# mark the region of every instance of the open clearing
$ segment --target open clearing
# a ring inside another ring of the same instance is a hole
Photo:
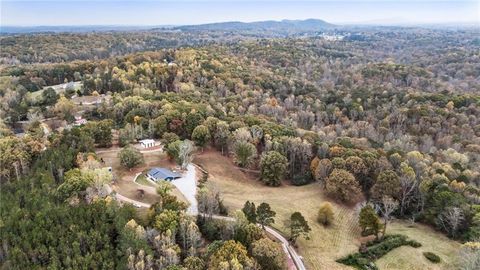
[[[39,101],[44,91],[49,88],[53,88],[56,92],[57,94],[61,94],[65,92],[66,86],[69,84],[71,84],[75,90],[76,91],[81,89],[83,84],[81,81],[77,81],[79,82],[72,82],[49,86],[45,86],[45,87],[37,91],[29,93],[29,96],[32,100]]]
[[[381,269],[403,269],[407,270],[426,269],[455,269],[455,258],[460,247],[459,243],[451,240],[441,233],[435,231],[431,228],[425,225],[419,224],[415,224],[414,227],[410,227],[408,222],[402,221],[392,222],[387,228],[387,232],[404,234],[422,244],[420,248],[402,247],[398,248],[392,251],[382,258],[377,261],[377,266]],[[423,256],[423,253],[428,251],[433,252],[440,256],[442,262],[439,264],[433,264]]]
[[[293,212],[298,211],[304,215],[312,229],[309,240],[299,239],[298,244],[298,252],[303,256],[307,269],[354,269],[334,261],[338,258],[357,251],[360,244],[360,231],[357,224],[357,214],[358,208],[339,205],[327,198],[317,183],[298,187],[285,184],[279,187],[267,187],[253,177],[239,170],[230,159],[215,151],[206,150],[196,156],[194,162],[204,167],[209,173],[209,183],[221,192],[225,204],[231,212],[242,208],[245,201],[250,200],[257,204],[267,201],[277,213],[276,222],[273,227],[288,235],[285,222]],[[453,259],[458,249],[459,244],[432,230],[426,226],[416,224],[415,227],[409,227],[407,223],[395,222],[388,226],[388,233],[402,233],[422,243],[422,247],[415,249],[411,247],[402,247],[393,251],[377,261],[380,269],[452,269]],[[330,201],[334,207],[335,215],[335,222],[332,226],[325,228],[316,222],[318,207],[323,201]],[[442,257],[442,263],[435,265],[426,260],[423,255],[422,251],[432,251]]]
[[[154,184],[149,185],[147,186],[142,183],[136,183],[133,181],[136,174],[147,170],[152,167],[165,167],[169,168],[175,166],[167,157],[166,154],[160,151],[150,151],[143,154],[145,161],[145,163],[131,170],[126,169],[125,167],[121,166],[117,156],[121,148],[115,148],[117,150],[100,152],[97,155],[105,160],[105,166],[111,166],[116,180],[112,188],[123,196],[146,203],[152,204],[158,201],[159,197],[156,193]],[[174,195],[180,200],[188,204],[188,202],[179,190],[174,187],[171,192]],[[143,198],[139,196],[138,189],[143,189],[145,192]]]

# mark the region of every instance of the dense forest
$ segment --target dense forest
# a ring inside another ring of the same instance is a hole
[[[185,215],[186,206],[169,193],[168,184],[159,189],[161,200],[142,217],[134,207],[118,203],[104,189],[111,179],[98,168],[95,147],[126,146],[139,140],[150,138],[161,140],[167,153],[180,164],[186,161],[181,152],[193,141],[198,151],[211,147],[232,158],[238,166],[260,172],[259,180],[268,186],[305,185],[317,182],[331,199],[346,205],[365,204],[386,220],[391,216],[426,224],[467,245],[474,256],[479,256],[480,215],[480,40],[472,29],[444,30],[417,28],[362,28],[342,29],[333,34],[342,37],[332,40],[317,34],[286,36],[230,33],[208,28],[196,30],[5,35],[1,36],[0,119],[1,245],[0,262],[10,269],[285,269],[285,259],[279,245],[270,240],[256,223],[247,203],[231,222],[215,220],[211,216],[226,213],[219,194],[206,190],[199,193],[199,203],[205,214],[195,218]],[[86,125],[45,133],[42,122],[46,119],[59,119],[71,124],[79,114],[89,121]],[[74,103],[72,97],[109,96],[107,101],[92,107]],[[366,221],[361,226],[365,234],[377,234],[382,228]],[[80,82],[81,88],[66,87],[63,93],[48,87],[69,82]],[[292,221],[302,221],[303,217],[292,214]],[[303,223],[299,231],[309,232]],[[301,234],[291,234],[293,241]]]

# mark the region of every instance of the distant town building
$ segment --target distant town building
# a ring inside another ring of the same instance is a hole
[[[153,168],[147,173],[147,177],[151,180],[157,182],[162,180],[167,181],[171,181],[182,177],[180,175],[170,170],[165,168],[160,168],[156,167],[158,168]]]
[[[350,34],[340,34],[334,33],[330,34],[326,33],[323,33],[318,36],[324,39],[324,40],[331,41],[340,41],[344,39],[345,37],[349,35]]]

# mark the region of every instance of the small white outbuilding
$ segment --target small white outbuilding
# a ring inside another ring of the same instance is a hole
[[[148,148],[156,146],[155,140],[151,139],[143,139],[145,140],[140,140],[140,144],[143,146],[141,147]]]

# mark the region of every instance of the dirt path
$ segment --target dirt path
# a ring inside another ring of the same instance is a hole
[[[132,204],[136,207],[139,207],[150,208],[151,205],[149,204],[134,200],[129,198],[122,195],[117,192],[115,196],[116,196],[117,200],[124,202],[126,202]]]

